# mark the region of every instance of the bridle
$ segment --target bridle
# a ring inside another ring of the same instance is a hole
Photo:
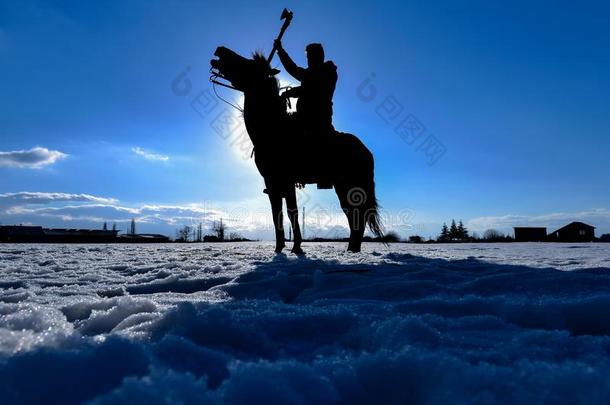
[[[221,100],[239,111],[243,114],[243,108],[239,107],[223,98],[223,97],[219,95],[216,89],[216,85],[238,91],[242,91],[229,84],[221,82],[217,79],[227,80],[221,73],[213,68],[209,68],[210,75],[209,80],[212,84],[213,90],[216,96]],[[279,90],[287,90],[293,87],[289,85],[285,86],[279,87]],[[291,108],[291,103],[289,98],[286,98],[285,101],[288,108]]]
[[[210,75],[209,81],[215,84],[235,90],[239,91],[238,89],[231,85],[218,81],[217,78],[221,78],[225,80],[228,80],[219,72],[214,70],[214,68],[210,68],[210,72],[211,76]]]
[[[218,77],[222,79],[227,80],[220,72],[216,71],[212,68],[210,68],[210,76],[209,80],[212,84],[213,90],[215,94],[218,98],[224,102],[242,113],[243,113],[243,108],[240,107],[226,100],[226,99],[219,95],[216,89],[216,84],[233,90],[240,91],[232,85],[224,83],[218,80]]]
[[[243,114],[244,110],[240,107],[230,102],[218,94],[216,89],[216,85],[238,91],[242,91],[229,84],[221,82],[217,79],[227,80],[221,73],[213,68],[209,68],[210,75],[209,80],[212,84],[213,90],[215,95],[221,100],[232,107],[239,111]],[[286,107],[291,108],[290,98],[285,98]],[[279,87],[279,90],[290,89],[292,86],[285,86],[283,87]],[[251,159],[255,153],[255,148],[253,147],[250,157]]]

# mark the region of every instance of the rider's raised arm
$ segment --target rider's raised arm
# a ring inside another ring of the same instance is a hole
[[[278,48],[278,55],[281,61],[287,72],[297,80],[302,81],[305,73],[305,69],[296,65],[294,61],[290,58],[286,51],[282,48]]]

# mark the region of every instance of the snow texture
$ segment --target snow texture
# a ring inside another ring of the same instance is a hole
[[[292,404],[315,403],[607,403],[610,395],[610,244],[509,244],[395,245],[365,244],[363,254],[346,254],[344,244],[306,244],[307,258],[272,254],[272,243],[241,243],[237,244],[144,245],[0,245],[0,403],[87,403],[98,404],[135,403],[271,403]]]

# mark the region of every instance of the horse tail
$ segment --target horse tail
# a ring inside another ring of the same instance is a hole
[[[367,186],[369,198],[367,199],[366,222],[371,232],[377,237],[381,239],[384,237],[383,227],[379,211],[379,206],[378,201],[375,194],[375,185],[374,178],[372,174]]]
[[[338,195],[345,195],[345,207],[352,207],[358,217],[357,227],[361,229],[367,226],[374,236],[383,240],[384,232],[375,191],[374,170],[374,158],[372,154],[360,140],[355,135],[344,133],[338,133],[336,140],[340,142],[337,147],[341,152],[340,158],[341,166],[345,168],[343,175],[342,184],[338,189]]]
[[[367,155],[366,173],[365,176],[366,180],[365,187],[366,196],[365,207],[366,208],[365,221],[372,233],[377,237],[381,239],[384,237],[383,227],[379,211],[379,204],[375,192],[374,169],[374,158],[371,152],[366,149]]]

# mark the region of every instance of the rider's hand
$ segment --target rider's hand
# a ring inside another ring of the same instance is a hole
[[[274,42],[274,46],[278,51],[283,49],[281,40],[277,39],[275,39]]]

